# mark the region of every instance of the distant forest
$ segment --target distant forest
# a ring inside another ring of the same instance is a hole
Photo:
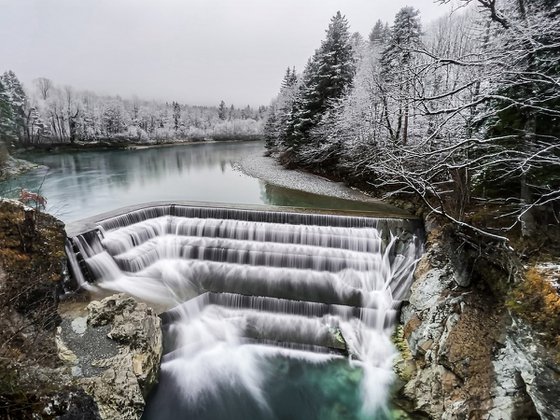
[[[57,86],[48,78],[39,78],[34,80],[31,89],[25,89],[13,71],[6,71],[0,78],[0,140],[8,144],[33,145],[44,143],[66,143],[103,141],[114,142],[122,141],[144,143],[185,140],[189,141],[246,138],[259,137],[262,132],[263,122],[267,109],[263,106],[256,109],[249,106],[240,109],[222,102],[216,107],[184,105],[177,102],[162,102],[137,99],[124,99],[118,96],[101,96],[88,91],[79,91],[69,86]]]
[[[499,241],[514,227],[526,236],[541,226],[558,226],[560,219],[560,4],[550,0],[463,0],[459,10],[423,28],[418,10],[408,6],[400,10],[391,25],[381,21],[374,24],[367,40],[350,30],[346,18],[339,13],[332,18],[324,39],[300,75],[291,67],[286,72],[279,94],[272,103],[265,127],[265,134],[268,150],[287,166],[301,167],[401,197],[418,197],[431,212]]]

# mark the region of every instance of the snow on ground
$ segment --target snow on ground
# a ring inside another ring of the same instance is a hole
[[[263,156],[259,153],[247,156],[236,164],[235,168],[245,173],[250,176],[261,179],[269,183],[286,188],[298,190],[316,194],[365,202],[379,203],[379,201],[360,192],[352,189],[339,182],[334,182],[322,177],[298,170],[287,170],[279,164],[273,158]]]

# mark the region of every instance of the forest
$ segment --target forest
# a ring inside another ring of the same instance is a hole
[[[300,167],[383,192],[384,196],[417,197],[432,212],[487,238],[505,242],[509,231],[531,236],[539,226],[558,225],[560,206],[560,9],[557,0],[462,0],[457,11],[423,27],[418,11],[411,7],[401,8],[391,24],[377,20],[367,39],[350,31],[349,23],[340,12],[332,18],[323,41],[299,75],[293,67],[287,70],[278,95],[272,103],[265,126],[267,150],[288,167]],[[498,208],[497,213],[479,222],[471,210],[474,206],[489,213]]]
[[[186,105],[175,102],[163,102],[142,100],[137,98],[124,99],[119,96],[101,96],[89,91],[79,91],[70,86],[58,86],[50,79],[41,77],[34,80],[31,89],[25,89],[13,71],[6,71],[0,78],[0,141],[26,146],[48,143],[96,142],[100,141],[148,143],[172,141],[196,141],[212,139],[252,138],[260,135],[266,110],[264,106],[254,109],[248,105],[240,109],[233,105],[227,106],[223,101],[216,107]]]

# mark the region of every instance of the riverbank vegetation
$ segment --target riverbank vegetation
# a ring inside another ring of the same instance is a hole
[[[116,96],[103,96],[87,91],[80,91],[68,86],[58,86],[48,78],[37,78],[29,89],[24,87],[13,71],[6,71],[0,78],[0,141],[22,147],[39,147],[55,143],[74,145],[78,143],[88,145],[99,143],[114,145],[131,143],[148,144],[181,141],[194,141],[236,139],[244,140],[260,138],[266,107],[253,108],[248,105],[242,109],[222,102],[217,106],[194,106],[171,102],[148,101],[136,98],[126,99]]]
[[[381,192],[388,196],[415,197],[430,211],[487,238],[504,241],[512,234],[532,235],[543,226],[558,226],[560,207],[560,24],[560,7],[557,2],[545,0],[532,1],[464,0],[462,9],[427,26],[422,26],[418,11],[411,7],[401,8],[391,26],[378,20],[367,39],[350,32],[349,24],[340,13],[333,17],[323,41],[301,74],[288,69],[277,98],[273,101],[265,127],[267,146],[285,165],[302,167]],[[480,209],[492,217],[480,217]]]

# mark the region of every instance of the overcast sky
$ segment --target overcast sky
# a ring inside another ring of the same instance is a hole
[[[286,66],[295,66],[300,72],[323,38],[330,19],[339,10],[345,14],[353,32],[357,31],[366,37],[377,18],[392,23],[395,13],[406,4],[418,8],[425,23],[445,13],[447,9],[431,0],[36,0],[0,0],[0,73],[11,68],[26,85],[38,77],[47,77],[61,85],[68,85],[101,93],[128,97],[135,95],[145,99],[176,100],[183,103],[213,105],[222,99],[237,106],[267,104],[277,91]]]

